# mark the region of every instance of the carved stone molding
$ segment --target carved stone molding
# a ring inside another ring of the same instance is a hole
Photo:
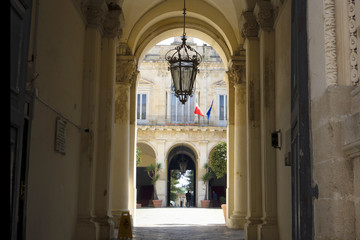
[[[122,31],[124,27],[124,16],[121,7],[117,4],[113,2],[107,3],[109,1],[99,0],[73,0],[74,4],[79,11],[87,26],[93,28],[98,28],[103,36],[108,38],[121,37]]]
[[[239,84],[245,83],[246,81],[246,65],[245,60],[240,57],[237,57],[236,60],[233,56],[233,59],[229,62],[228,71],[226,72],[228,76],[229,81],[233,83],[234,85]]]
[[[124,18],[122,10],[119,5],[118,5],[114,3],[109,3],[108,7],[108,11],[103,25],[104,29],[104,36],[109,38],[120,37],[122,34],[122,29],[124,26]]]
[[[115,91],[115,110],[114,119],[116,124],[120,124],[121,125],[130,123],[130,85],[126,84],[116,84]]]
[[[325,66],[326,80],[328,85],[337,84],[337,64],[336,57],[337,59],[336,44],[336,30],[335,7],[335,0],[323,0],[324,14],[324,26],[325,48]]]
[[[359,39],[357,38],[358,32],[357,33],[356,18],[356,6],[356,1],[354,0],[348,0],[348,11],[350,38],[350,62],[351,70],[350,74],[351,80],[354,85],[358,85],[359,83],[358,60],[358,43]]]
[[[246,38],[253,37],[257,37],[258,35],[259,26],[256,20],[256,18],[252,11],[247,11],[243,12],[240,20],[240,24],[241,34],[244,39]]]
[[[273,31],[274,17],[274,13],[272,3],[269,1],[260,1],[262,2],[257,2],[254,9],[254,13],[256,17],[257,22],[262,30],[267,31]]]
[[[118,83],[129,84],[129,86],[136,80],[137,72],[138,74],[137,68],[137,64],[136,60],[134,56],[123,56],[119,55],[121,56],[117,56],[116,71],[116,82]]]
[[[85,7],[84,5],[83,7],[85,12],[84,14],[86,17],[86,19],[88,26],[93,27],[98,27],[101,29],[104,22],[107,11],[107,7],[105,3],[103,4],[97,5],[93,4],[95,5],[90,4]]]

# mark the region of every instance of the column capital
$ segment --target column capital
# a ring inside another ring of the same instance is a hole
[[[256,18],[258,24],[262,30],[267,31],[273,31],[274,18],[274,14],[273,7],[270,1],[259,1],[261,2],[257,2],[254,9],[254,14]]]
[[[101,3],[96,3],[80,4],[80,8],[83,15],[86,21],[87,26],[94,28],[98,28],[103,36],[109,38],[113,38],[121,36],[124,25],[124,16],[121,7],[115,3],[106,4],[105,1],[101,1]]]
[[[251,11],[244,11],[241,16],[240,20],[240,24],[241,34],[244,39],[252,37],[257,37],[258,35],[259,26],[256,20],[256,18],[253,12]]]
[[[124,27],[124,22],[125,22],[123,13],[121,7],[115,3],[110,2],[108,5],[108,11],[105,19],[103,24],[104,32],[104,37],[112,38],[119,37],[122,35],[122,30]]]
[[[118,55],[116,60],[116,83],[129,84],[130,87],[136,80],[137,75],[139,72],[137,69],[137,62],[134,56],[130,56]]]
[[[82,11],[84,15],[88,26],[92,27],[99,28],[102,30],[102,26],[104,22],[107,10],[107,7],[104,1],[103,3],[99,4],[90,4],[83,6],[82,7]]]
[[[245,60],[242,56],[238,56],[236,57],[232,57],[232,58],[229,63],[227,72],[229,81],[235,85],[235,86],[238,84],[246,83],[246,64]]]

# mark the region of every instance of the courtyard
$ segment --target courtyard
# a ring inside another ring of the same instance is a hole
[[[167,208],[140,208],[136,210],[136,217],[132,229],[133,239],[140,240],[144,240],[169,239],[173,240],[180,239],[191,239],[195,240],[199,239],[244,239],[244,231],[240,230],[233,230],[226,227],[223,213],[221,208],[202,208],[171,207]],[[116,228],[115,233],[116,239],[118,232]]]

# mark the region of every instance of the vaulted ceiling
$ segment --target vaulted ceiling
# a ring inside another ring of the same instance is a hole
[[[157,43],[167,38],[177,36],[181,36],[183,32],[183,14],[184,0],[124,0],[120,3],[122,8],[125,22],[120,42],[126,43],[132,53],[140,59],[153,46]],[[230,56],[237,55],[240,47],[243,42],[239,28],[239,24],[241,13],[254,7],[256,0],[186,0],[186,35],[199,38],[213,46],[225,62],[229,60]]]

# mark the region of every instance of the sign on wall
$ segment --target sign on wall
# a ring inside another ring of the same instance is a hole
[[[55,143],[55,151],[61,154],[65,155],[66,151],[66,121],[62,120],[59,118],[57,118],[56,120],[56,124]]]

